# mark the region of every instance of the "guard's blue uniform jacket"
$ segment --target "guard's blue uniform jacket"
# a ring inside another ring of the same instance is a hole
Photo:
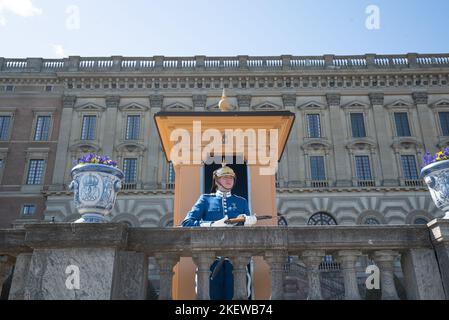
[[[181,226],[187,227],[198,226],[202,223],[209,222],[213,222],[222,219],[226,215],[230,218],[235,218],[241,214],[250,215],[250,213],[247,200],[245,198],[228,193],[224,193],[218,190],[216,193],[206,194],[201,195],[197,202],[194,205],[183,221]]]
[[[217,190],[217,193],[205,194],[201,195],[199,199],[188,213],[182,224],[183,227],[193,227],[200,226],[201,223],[210,223],[222,219],[226,215],[230,218],[235,218],[241,214],[250,215],[247,199],[231,194],[230,192],[226,193]],[[233,296],[233,267],[229,260],[226,259],[220,270],[210,282],[210,300],[232,300]],[[212,273],[219,261],[215,260],[210,269]]]

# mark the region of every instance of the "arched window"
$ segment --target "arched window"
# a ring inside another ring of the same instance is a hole
[[[314,214],[309,218],[307,225],[337,225],[336,220],[330,215],[324,212],[319,212]]]
[[[414,224],[419,225],[425,225],[429,222],[426,219],[422,218],[417,218],[414,220]]]
[[[366,218],[364,222],[364,224],[373,225],[377,225],[381,223],[375,218],[371,217],[367,218]]]

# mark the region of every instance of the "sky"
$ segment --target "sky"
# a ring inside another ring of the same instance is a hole
[[[449,0],[443,0],[278,0],[189,0],[34,0],[0,0],[0,57],[11,58],[37,57],[60,58],[72,55],[89,56],[108,56],[117,55],[138,57],[159,55],[170,56],[232,56],[239,55],[264,56],[288,54],[295,55],[353,55],[369,53],[385,54],[426,53],[449,53]]]

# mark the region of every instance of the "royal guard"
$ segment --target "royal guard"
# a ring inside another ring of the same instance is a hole
[[[221,168],[217,169],[213,173],[212,193],[201,195],[185,218],[182,223],[182,227],[227,227],[242,224],[245,226],[253,226],[257,221],[256,216],[251,215],[247,201],[245,198],[232,194],[231,191],[236,182],[236,176],[233,170],[229,167],[223,164]],[[218,257],[211,266],[210,295],[210,300],[231,300],[233,297],[233,267],[230,261],[225,257]],[[250,278],[248,274],[248,297],[252,293],[249,286]]]

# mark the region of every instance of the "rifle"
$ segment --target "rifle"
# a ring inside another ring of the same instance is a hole
[[[233,224],[244,223],[246,219],[245,217],[239,217],[235,218],[232,218],[225,221],[225,224]],[[267,215],[263,215],[259,216],[255,215],[258,221],[259,220],[266,220],[274,218],[273,216]]]

